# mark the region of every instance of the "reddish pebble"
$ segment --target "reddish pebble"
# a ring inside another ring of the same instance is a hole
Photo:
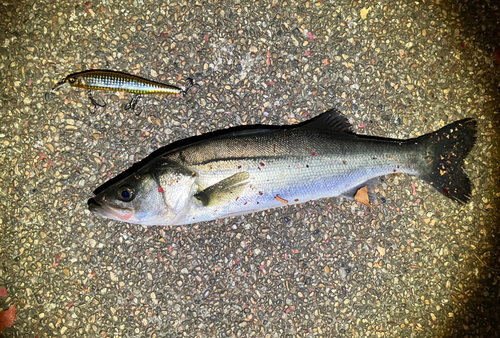
[[[91,3],[90,2],[86,2],[85,4],[86,8],[90,9],[89,8],[91,7]]]
[[[6,297],[7,295],[7,289],[5,287],[1,287],[3,288],[0,288],[0,297]]]
[[[312,42],[313,40],[314,42],[314,38],[313,35],[309,30],[308,34]]]
[[[305,53],[308,57],[311,53],[310,51],[306,51]]]
[[[11,327],[14,323],[16,316],[16,309],[15,305],[13,305],[7,310],[0,310],[0,333],[4,328],[8,328]]]
[[[493,54],[494,59],[496,63],[500,63],[500,49],[496,49]]]

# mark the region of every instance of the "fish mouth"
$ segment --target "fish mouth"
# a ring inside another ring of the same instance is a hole
[[[53,86],[52,90],[53,92],[57,91],[62,88],[67,86],[69,84],[66,82],[66,78],[65,78],[61,80]]]
[[[122,221],[129,221],[133,217],[134,213],[132,209],[127,208],[123,208],[115,206],[111,206],[105,203],[99,204],[95,198],[90,198],[87,203],[89,211],[93,214],[112,219]]]
[[[91,213],[95,214],[99,214],[99,210],[102,208],[101,205],[96,202],[94,198],[90,198],[87,203],[88,204],[88,208]]]

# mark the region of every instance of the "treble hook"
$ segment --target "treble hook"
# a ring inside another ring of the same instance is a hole
[[[95,114],[99,108],[103,108],[106,107],[106,103],[101,104],[93,97],[92,92],[91,90],[88,90],[87,95],[88,95],[88,99],[91,101],[92,107],[93,108],[89,108],[89,110],[91,114]]]
[[[137,94],[135,95],[134,95],[130,101],[126,104],[125,109],[126,110],[135,110],[136,107],[138,103],[141,98],[141,95]],[[139,113],[136,113],[136,115],[140,115],[140,111]]]
[[[193,80],[194,79],[188,78],[186,81],[185,85],[186,89],[181,91],[182,96],[185,97],[193,88],[197,88],[198,91],[200,87],[200,85],[199,84],[195,84]]]

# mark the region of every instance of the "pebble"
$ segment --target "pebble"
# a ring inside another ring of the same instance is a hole
[[[347,273],[345,269],[344,268],[340,268],[339,270],[339,274],[342,281],[343,279],[345,282],[347,275]]]
[[[114,272],[110,272],[110,279],[115,282],[119,281],[119,279],[115,273]]]

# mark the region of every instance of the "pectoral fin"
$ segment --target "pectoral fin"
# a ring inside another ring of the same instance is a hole
[[[231,200],[235,200],[244,189],[248,182],[242,182],[246,180],[250,177],[249,172],[241,172],[224,179],[209,187],[201,191],[193,196],[198,200],[205,206],[212,206],[224,203]]]

